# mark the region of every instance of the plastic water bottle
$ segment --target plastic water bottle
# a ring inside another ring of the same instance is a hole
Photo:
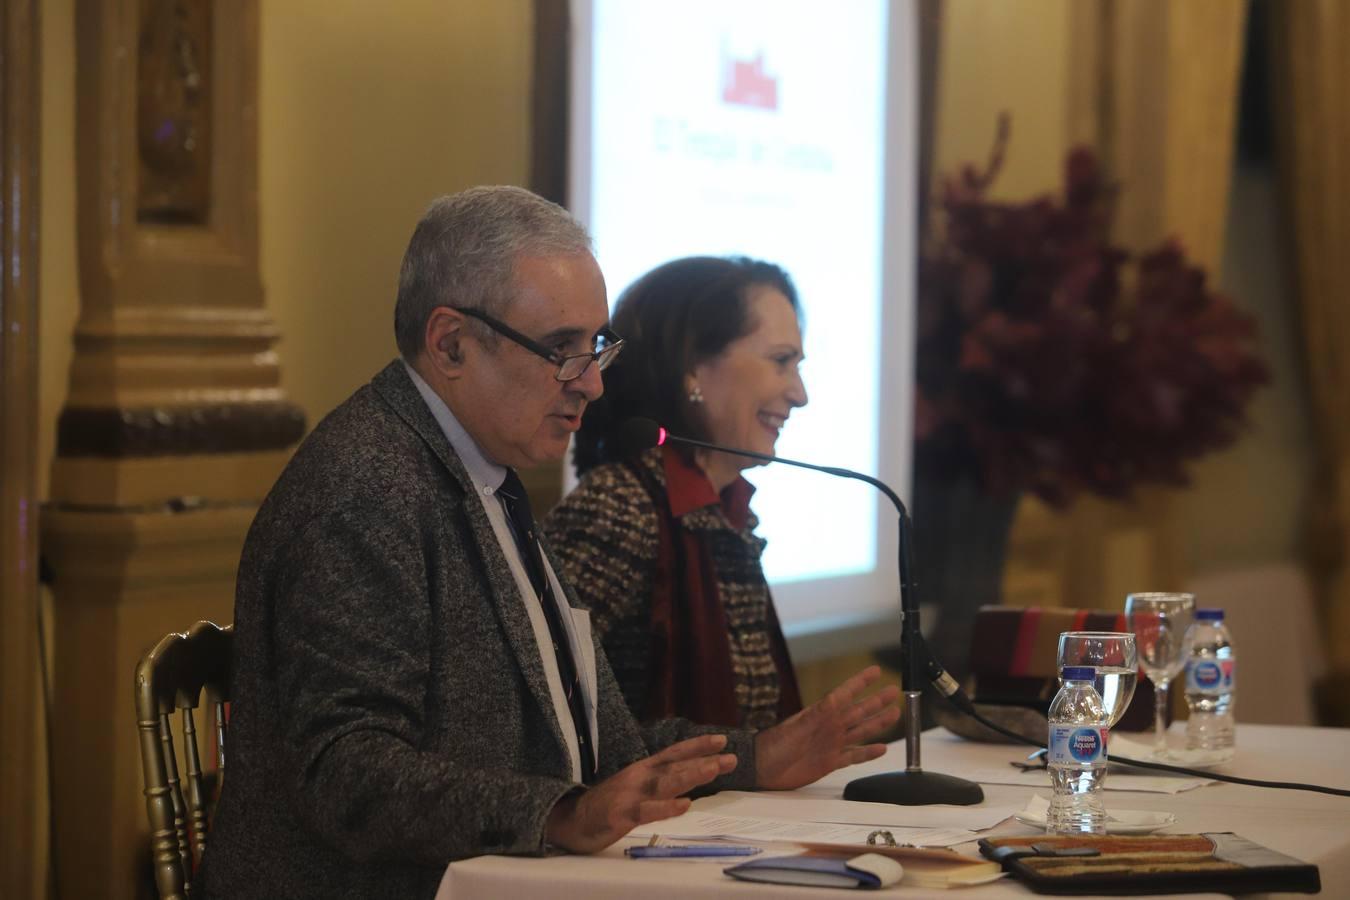
[[[1233,754],[1235,742],[1234,714],[1235,696],[1235,654],[1230,634],[1224,623],[1224,615],[1222,609],[1198,609],[1186,635],[1188,654],[1185,670],[1185,696],[1189,709],[1186,736],[1186,749],[1214,752],[1219,759]]]
[[[1106,770],[1109,716],[1100,697],[1094,688],[1095,668],[1090,666],[1075,666],[1062,669],[1062,686],[1049,707],[1048,765],[1052,782],[1053,794],[1047,817],[1047,832],[1060,834],[1104,833],[1106,816],[1101,792]]]

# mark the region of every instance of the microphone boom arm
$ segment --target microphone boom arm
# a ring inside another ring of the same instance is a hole
[[[844,792],[845,799],[912,805],[940,803],[966,805],[982,802],[983,793],[978,784],[940,774],[922,771],[920,746],[922,685],[929,680],[934,681],[945,696],[960,692],[959,688],[930,655],[921,632],[917,588],[912,575],[912,521],[904,504],[894,490],[875,477],[844,468],[818,465],[748,450],[726,447],[699,440],[673,435],[658,426],[656,445],[662,445],[668,440],[695,447],[808,469],[865,482],[882,492],[893,503],[898,515],[898,562],[900,589],[903,657],[902,688],[906,698],[906,770],[902,773],[887,773],[856,779],[848,784]]]

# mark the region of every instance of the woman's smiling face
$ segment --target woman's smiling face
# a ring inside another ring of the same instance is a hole
[[[798,369],[803,357],[801,332],[796,312],[784,293],[770,285],[755,285],[748,288],[747,304],[752,330],[729,344],[721,354],[696,366],[688,387],[696,385],[703,395],[701,412],[709,439],[716,444],[772,454],[778,436],[792,409],[803,406],[809,401]],[[738,470],[762,463],[747,457],[732,457]]]

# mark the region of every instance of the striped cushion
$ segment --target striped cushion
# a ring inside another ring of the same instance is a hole
[[[1030,705],[1044,710],[1057,689],[1057,654],[1059,635],[1067,631],[1128,631],[1124,612],[1054,608],[986,606],[978,610],[974,622],[969,668],[975,681],[974,697],[978,702]],[[1152,726],[1154,694],[1151,682],[1141,676],[1130,706],[1116,727],[1126,730],[1145,730]]]

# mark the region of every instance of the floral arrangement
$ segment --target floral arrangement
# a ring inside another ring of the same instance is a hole
[[[1255,390],[1269,381],[1269,372],[1257,353],[1255,321],[1207,284],[1204,271],[1189,263],[1174,240],[1138,256],[1110,243],[1109,237],[1115,194],[1091,150],[1075,149],[1067,158],[1062,199],[1044,196],[1022,203],[993,203],[985,195],[1000,166],[1007,133],[1005,124],[985,172],[968,165],[942,185],[935,236],[921,258],[918,307],[916,463],[927,477],[955,477],[968,472],[990,494],[1030,491],[1052,505],[1063,506],[1082,490],[1108,497],[1126,497],[1137,483],[1186,484],[1188,462],[1235,442],[1245,425],[1245,410]]]

